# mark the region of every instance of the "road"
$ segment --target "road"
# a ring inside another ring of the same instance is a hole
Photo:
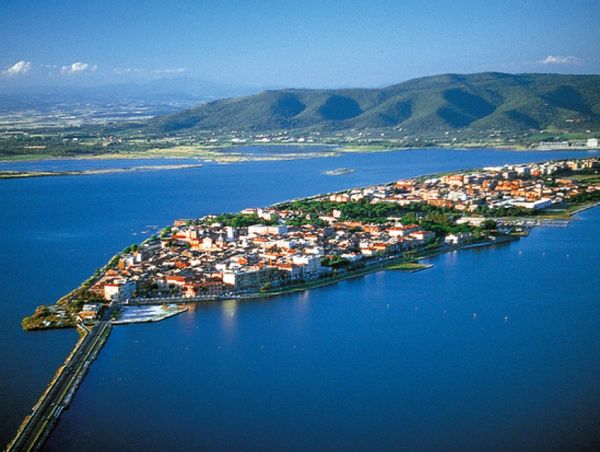
[[[28,451],[40,449],[51,431],[63,409],[68,405],[73,394],[94,359],[109,335],[112,325],[110,319],[114,308],[110,307],[79,344],[67,360],[58,376],[54,378],[49,387],[34,406],[33,411],[6,449],[8,451]]]

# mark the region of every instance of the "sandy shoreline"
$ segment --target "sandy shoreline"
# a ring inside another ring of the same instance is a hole
[[[147,171],[174,170],[197,168],[203,167],[203,164],[181,164],[179,165],[145,165],[121,168],[108,168],[102,169],[80,170],[54,171],[0,171],[0,179],[19,179],[35,177],[70,176],[77,176],[96,175],[120,173],[138,172]]]

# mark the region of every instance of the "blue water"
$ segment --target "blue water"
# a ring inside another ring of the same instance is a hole
[[[434,269],[414,274],[383,272],[315,291],[261,302],[203,305],[190,312],[159,324],[117,327],[47,444],[50,450],[152,449],[313,448],[442,448],[592,447],[600,438],[600,304],[598,293],[600,254],[600,210],[586,212],[566,228],[540,228],[528,238],[504,247],[466,251],[433,259]],[[9,180],[0,182],[0,302],[3,310],[0,319],[0,441],[7,442],[77,338],[73,331],[22,333],[19,319],[41,303],[51,303],[80,282],[118,250],[139,239],[149,225],[164,225],[177,218],[263,205],[290,198],[437,171],[583,155],[588,153],[429,150],[345,156],[331,159],[216,165],[191,170]],[[356,168],[355,173],[335,178],[321,172],[340,167]]]
[[[66,159],[56,158],[56,159],[22,161],[0,161],[0,171],[72,171],[95,170],[129,168],[134,167],[191,164],[199,164],[205,160],[201,158],[174,158],[152,159]],[[267,146],[241,146],[221,149],[222,153],[244,154],[250,157],[268,157],[280,154],[297,154],[310,153],[316,155],[320,153],[327,153],[335,150],[335,146],[313,145],[308,146],[296,145],[271,145]]]

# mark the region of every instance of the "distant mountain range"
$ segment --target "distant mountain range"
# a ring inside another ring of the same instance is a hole
[[[50,110],[60,107],[88,104],[101,106],[118,104],[125,105],[129,102],[137,104],[156,105],[171,105],[175,108],[166,111],[174,112],[187,107],[196,106],[201,102],[230,97],[254,94],[263,90],[255,87],[238,86],[222,83],[206,81],[190,77],[175,77],[173,78],[161,78],[144,82],[133,82],[86,86],[75,84],[67,86],[61,84],[49,85],[19,86],[4,85],[0,84],[0,113],[7,113],[29,109],[41,111]]]
[[[592,75],[477,73],[468,75],[450,74],[415,79],[381,89],[285,89],[268,91],[249,96],[217,100],[173,114],[151,119],[147,125],[148,132],[175,134],[200,133],[204,131],[231,130],[261,132],[286,130],[332,132],[354,129],[375,129],[427,136],[441,135],[446,132],[461,129],[475,132],[488,131],[499,131],[505,134],[516,134],[542,129],[577,131],[600,130],[600,75]]]

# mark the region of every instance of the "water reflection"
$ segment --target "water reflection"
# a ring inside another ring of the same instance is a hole
[[[310,291],[304,291],[294,295],[293,306],[294,318],[293,316],[294,325],[299,329],[303,327],[310,312],[311,304],[311,295]]]
[[[458,251],[454,250],[447,253],[444,260],[444,264],[447,265],[456,265],[458,262]]]
[[[237,336],[237,313],[239,306],[239,300],[232,299],[221,302],[221,321],[222,329],[224,334],[224,338],[229,342]]]

